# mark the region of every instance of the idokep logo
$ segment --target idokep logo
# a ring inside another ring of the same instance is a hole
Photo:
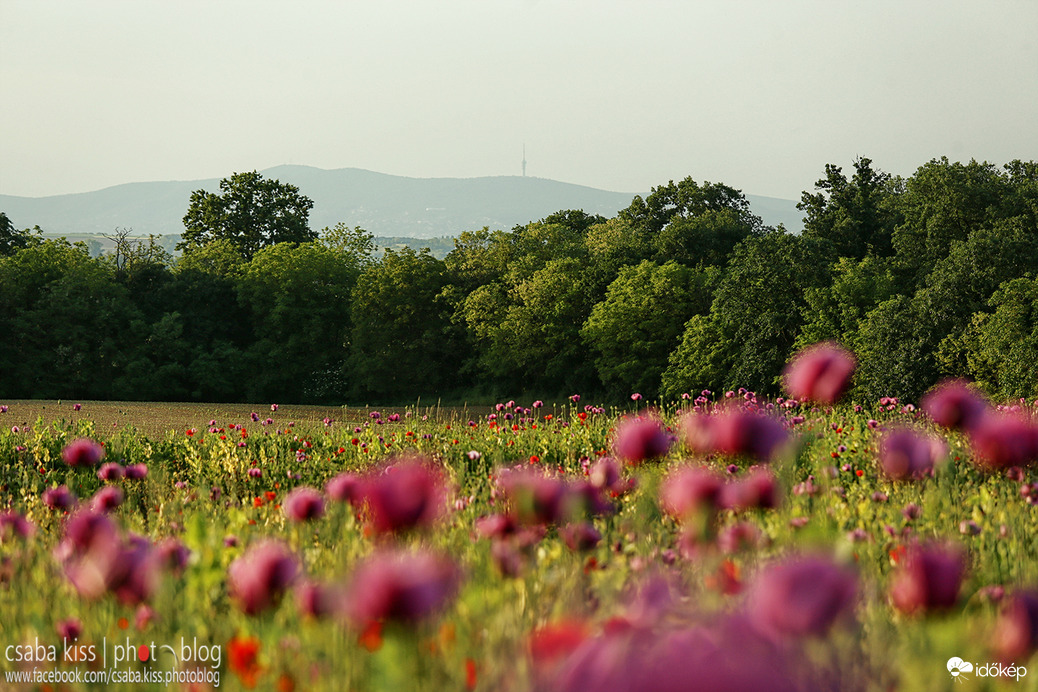
[[[1018,681],[1027,675],[1027,667],[1011,664],[1007,665],[1000,663],[973,664],[958,657],[953,657],[948,660],[946,667],[949,673],[956,682],[961,682],[969,679],[968,673],[972,673],[977,677],[989,677],[1014,678]]]

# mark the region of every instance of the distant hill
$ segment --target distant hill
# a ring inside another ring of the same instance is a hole
[[[540,178],[513,176],[469,178],[415,178],[394,176],[353,168],[327,170],[304,166],[284,165],[261,171],[263,176],[295,185],[315,203],[310,216],[311,228],[318,229],[344,222],[383,237],[435,238],[483,228],[506,230],[564,209],[578,209],[610,217],[629,205],[636,193],[612,192]],[[92,192],[35,198],[0,195],[0,208],[19,229],[39,225],[47,235],[110,235],[115,228],[132,228],[134,235],[179,235],[192,191],[199,189],[219,192],[219,179],[208,180],[128,183]],[[784,224],[788,230],[800,230],[802,217],[791,200],[746,195],[754,211],[770,225]]]

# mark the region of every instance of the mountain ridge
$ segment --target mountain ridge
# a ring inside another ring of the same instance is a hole
[[[264,177],[294,185],[315,203],[310,215],[311,228],[319,229],[341,223],[362,228],[378,236],[401,236],[421,239],[455,235],[487,226],[505,231],[564,209],[578,209],[608,217],[627,207],[637,193],[614,192],[545,178],[509,175],[462,178],[421,178],[388,174],[357,168],[323,169],[306,165],[284,164],[259,171]],[[116,228],[130,228],[135,235],[179,235],[192,191],[200,189],[219,192],[219,178],[190,180],[129,182],[92,191],[40,197],[0,196],[0,208],[19,229],[37,225],[48,235],[111,233]],[[768,225],[784,224],[788,230],[800,230],[801,220],[794,201],[746,194],[752,208]]]

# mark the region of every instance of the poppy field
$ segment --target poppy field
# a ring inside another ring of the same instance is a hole
[[[632,395],[625,407],[607,407],[576,394],[561,402],[502,402],[484,411],[340,410],[338,415],[293,419],[288,408],[269,403],[234,418],[216,417],[142,433],[128,408],[124,425],[94,422],[90,404],[61,403],[63,417],[24,422],[17,402],[0,408],[0,690],[130,689],[643,691],[708,690],[1038,690],[1038,474],[1038,400],[992,402],[962,381],[945,382],[916,402],[844,398],[855,364],[850,354],[828,343],[802,351],[785,372],[785,397],[765,398],[747,390],[690,392],[671,402]]]

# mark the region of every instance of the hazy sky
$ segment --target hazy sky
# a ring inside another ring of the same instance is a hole
[[[607,0],[272,1],[182,0],[0,0],[0,193],[31,196],[79,192],[134,181],[215,178],[290,162],[326,168],[354,167],[417,177],[519,175],[525,142],[528,174],[622,192],[639,192],[684,176],[732,185],[748,193],[798,199],[832,162],[849,169],[857,156],[868,156],[879,169],[906,176],[934,156],[1002,162],[1038,157],[1038,0],[695,0],[611,2]]]

